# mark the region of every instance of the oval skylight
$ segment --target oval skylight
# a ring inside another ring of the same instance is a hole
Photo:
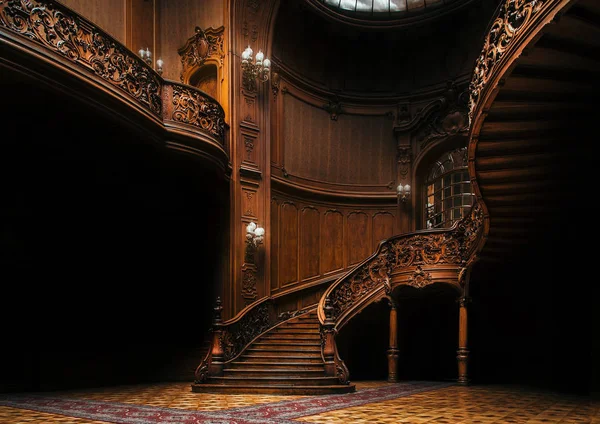
[[[452,0],[317,0],[320,2],[332,8],[345,12],[354,12],[360,14],[369,14],[378,15],[382,17],[386,15],[394,15],[402,12],[422,10],[430,6],[436,6]]]

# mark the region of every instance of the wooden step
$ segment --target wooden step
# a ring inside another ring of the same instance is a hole
[[[295,369],[291,368],[285,369],[245,369],[241,368],[225,369],[223,371],[223,376],[241,379],[245,381],[252,378],[287,378],[291,379],[298,378],[312,378],[325,376],[324,366],[320,369],[310,370]]]
[[[274,328],[273,333],[280,334],[293,335],[300,336],[310,334],[310,335],[315,334],[319,334],[319,331],[313,328],[307,329],[309,328],[302,328],[298,329],[292,328],[279,328],[279,327],[275,329]]]
[[[264,368],[277,369],[290,369],[292,368],[296,370],[319,370],[323,371],[323,364],[321,363],[295,361],[279,362],[257,361],[234,361],[234,362],[227,364],[227,369],[260,369]]]
[[[265,394],[288,395],[313,395],[336,394],[355,392],[355,385],[321,385],[317,386],[305,385],[295,385],[297,386],[283,385],[279,386],[275,385],[268,386],[256,385],[239,385],[233,386],[221,384],[201,383],[203,384],[192,384],[192,391],[199,393],[216,393]]]
[[[322,357],[320,353],[306,353],[302,355],[292,354],[267,354],[263,351],[256,352],[252,352],[246,353],[237,359],[244,362],[276,362],[280,363],[291,362],[297,362],[314,364],[317,363],[323,363]]]
[[[262,341],[267,340],[296,341],[302,341],[309,340],[313,341],[315,340],[320,341],[320,333],[307,333],[299,335],[300,334],[288,334],[284,333],[282,334],[278,332],[273,332],[262,336],[260,339]]]
[[[247,377],[242,379],[237,377],[229,377],[224,376],[220,377],[211,377],[211,381],[215,384],[232,385],[236,386],[243,385],[253,385],[276,386],[280,387],[285,386],[328,386],[335,385],[339,380],[335,377],[301,377],[279,376],[255,377]]]
[[[302,353],[321,353],[320,345],[313,346],[309,345],[291,345],[287,344],[277,345],[254,343],[245,351],[249,353],[258,352],[267,353],[265,352],[279,353],[288,352],[293,354]]]

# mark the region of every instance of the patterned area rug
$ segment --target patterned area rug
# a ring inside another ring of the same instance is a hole
[[[387,400],[450,386],[454,383],[427,382],[419,381],[417,382],[404,382],[387,386],[362,390],[347,394],[312,396],[296,400],[282,401],[252,406],[235,408],[219,411],[204,412],[121,403],[48,396],[41,394],[15,395],[0,397],[0,405],[17,408],[45,412],[73,417],[116,423],[150,424],[155,423],[175,423],[188,424],[197,423],[220,424],[299,424],[293,419],[339,409]]]

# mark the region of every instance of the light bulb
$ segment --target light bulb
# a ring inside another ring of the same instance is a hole
[[[256,55],[256,60],[257,64],[258,62],[262,62],[264,57],[264,55],[260,49]]]
[[[265,233],[265,229],[262,227],[257,227],[254,232],[256,236],[263,236]]]
[[[163,68],[162,67],[164,63],[162,60],[162,59],[159,58],[156,62],[156,63],[159,68]]]
[[[264,68],[269,68],[271,63],[271,62],[267,57],[265,60],[264,58],[263,64]]]

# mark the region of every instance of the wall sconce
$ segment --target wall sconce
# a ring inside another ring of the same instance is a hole
[[[164,63],[162,59],[159,58],[156,62],[157,69],[156,69],[159,75],[162,75],[163,71],[163,67]]]
[[[140,57],[149,65],[153,64],[151,58],[152,56],[151,52],[148,47],[144,50],[142,47],[138,52]]]
[[[241,55],[241,62],[243,82],[244,87],[252,91],[256,89],[256,78],[262,82],[265,82],[269,79],[271,62],[268,58],[265,58],[263,52],[259,50],[253,62],[253,50],[248,46]]]
[[[265,231],[264,229],[253,222],[250,222],[246,228],[246,240],[248,244],[255,248],[263,242]]]
[[[397,193],[399,198],[402,202],[406,202],[410,197],[411,192],[411,188],[409,184],[404,185],[400,184],[399,184],[397,188]]]

